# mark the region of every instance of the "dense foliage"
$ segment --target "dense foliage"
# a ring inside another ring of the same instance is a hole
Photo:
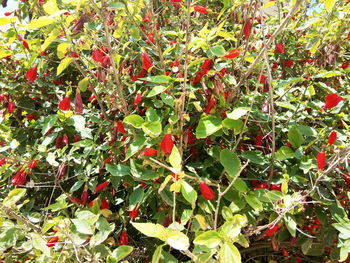
[[[139,0],[118,2],[99,0],[21,0],[18,9],[0,18],[0,25],[5,27],[0,38],[0,110],[0,262],[167,262],[334,262],[347,260],[350,249],[350,221],[348,217],[350,180],[349,153],[350,126],[349,103],[350,75],[350,2],[341,0],[305,1],[240,1]]]

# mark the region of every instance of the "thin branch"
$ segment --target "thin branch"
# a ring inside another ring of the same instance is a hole
[[[236,180],[244,169],[246,168],[249,163],[249,161],[247,161],[241,168],[239,172],[233,178],[231,182],[223,192],[220,191],[220,186],[218,186],[218,198],[215,212],[214,221],[214,230],[218,229],[217,228],[218,215],[219,211],[220,203],[222,198],[229,190],[234,184]]]
[[[269,40],[266,44],[261,50],[253,62],[249,67],[247,71],[237,84],[234,90],[236,90],[240,88],[252,72],[254,68],[263,56],[265,52],[270,46],[275,39],[284,29],[293,15],[297,10],[299,7],[303,2],[303,0],[297,0],[297,1],[293,7],[280,25],[269,39]],[[231,94],[228,99],[228,103],[230,103],[231,102],[233,98],[233,94]]]

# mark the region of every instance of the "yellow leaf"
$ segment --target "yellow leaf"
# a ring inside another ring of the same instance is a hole
[[[73,58],[68,57],[66,58],[65,58],[62,60],[57,68],[57,75],[60,75],[70,64],[73,60]]]
[[[37,19],[34,19],[28,24],[27,29],[31,30],[32,29],[40,28],[48,25],[54,22],[54,20],[53,19],[46,16],[43,16]]]
[[[200,226],[202,230],[206,230],[207,228],[207,223],[204,217],[205,216],[203,216],[199,214],[198,214],[193,217],[196,219]]]
[[[0,18],[0,26],[10,24],[10,20],[4,17]]]
[[[169,157],[169,161],[172,166],[172,167],[177,168],[181,168],[181,156],[176,146],[175,145],[172,149],[172,151]]]
[[[112,213],[112,211],[108,209],[103,209],[102,208],[101,213],[104,217],[109,217]]]
[[[12,53],[9,51],[4,50],[0,50],[0,59],[11,55]]]
[[[266,2],[261,8],[262,9],[270,7],[275,5],[275,2],[273,1],[268,1],[270,2]]]
[[[57,37],[59,33],[60,32],[56,29],[54,29],[45,40],[41,47],[41,50],[44,51]]]
[[[177,192],[178,194],[181,190],[181,188],[182,184],[181,181],[177,181],[176,183],[171,184],[169,189],[172,193],[175,189],[176,194]],[[176,185],[176,189],[175,187]]]
[[[252,55],[247,55],[247,57],[246,55],[244,59],[248,62],[252,63],[254,60],[254,56]]]
[[[336,2],[336,0],[325,0],[324,3],[325,3],[325,7],[328,12],[331,11],[334,6]]]
[[[159,193],[165,188],[168,183],[172,178],[172,176],[170,175],[168,175],[163,182],[158,190],[158,194]]]
[[[57,8],[56,0],[48,0],[43,6],[44,11],[50,15],[51,15],[57,12],[58,10],[59,12],[58,6]]]
[[[65,55],[67,52],[70,45],[67,43],[62,43],[58,45],[57,48],[57,54],[58,58],[62,59]]]

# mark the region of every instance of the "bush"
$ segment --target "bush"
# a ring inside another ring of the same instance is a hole
[[[349,2],[329,0],[307,3],[297,0],[292,3],[274,1],[265,3],[240,1],[123,1],[22,0],[17,10],[0,18],[0,25],[7,26],[0,39],[1,103],[0,192],[0,262],[7,262],[157,262],[294,262],[327,262],[346,261],[350,250],[350,221],[348,217],[350,177],[349,159],[349,51]]]

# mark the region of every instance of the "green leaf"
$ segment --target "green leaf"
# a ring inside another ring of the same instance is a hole
[[[220,57],[226,54],[226,52],[224,48],[220,45],[216,45],[218,46],[210,47],[209,50],[211,57],[215,56]]]
[[[163,92],[168,88],[164,86],[156,86],[154,87],[153,87],[151,91],[148,93],[147,97],[153,97]]]
[[[252,150],[252,151],[243,152],[241,156],[246,159],[250,160],[252,163],[259,164],[261,165],[266,163],[266,158],[263,156],[261,151],[256,150]]]
[[[159,136],[161,134],[162,130],[162,126],[160,122],[156,121],[152,122],[144,122],[142,125],[142,130],[148,135],[153,138],[155,138]]]
[[[94,234],[92,229],[90,225],[88,224],[87,220],[83,219],[71,219],[71,220],[75,226],[78,232],[82,233],[83,234],[92,235]]]
[[[45,256],[50,257],[50,248],[45,244],[47,243],[39,234],[35,233],[30,233],[31,238],[33,247],[36,249],[40,250]]]
[[[290,215],[291,214],[286,214],[284,218],[284,220],[286,224],[288,230],[293,237],[297,236],[296,235],[296,228],[297,226],[294,216]]]
[[[120,176],[129,175],[130,173],[130,167],[126,165],[122,164],[115,165],[111,164],[106,164],[106,170],[112,174],[112,176]]]
[[[259,211],[263,210],[263,208],[262,204],[259,200],[258,198],[251,194],[249,194],[245,196],[245,199],[247,202],[254,210]]]
[[[234,120],[229,118],[225,118],[222,122],[223,127],[224,127],[228,129],[233,129],[235,135],[239,134],[242,130],[244,125],[243,121],[238,119],[239,120]]]
[[[84,185],[84,181],[82,180],[78,180],[80,181],[76,181],[70,189],[69,191],[72,192],[74,192],[78,190]]]
[[[127,160],[137,152],[138,152],[141,147],[142,147],[146,140],[146,138],[142,136],[137,136],[134,141],[130,144],[128,149],[126,153],[126,156],[125,161]]]
[[[336,0],[324,0],[326,10],[329,12],[332,10],[336,2]]]
[[[3,205],[11,207],[12,206],[18,202],[26,193],[26,189],[24,188],[18,188],[11,190],[8,194],[8,195],[3,201]]]
[[[144,192],[143,188],[139,187],[137,188],[130,194],[129,199],[129,205],[132,206],[136,205],[136,204],[141,202],[144,196]]]
[[[1,229],[0,236],[0,253],[3,254],[3,251],[11,247],[13,247],[17,244],[16,243],[18,237],[18,233],[17,229],[18,228],[12,227],[7,229],[3,228]]]
[[[189,238],[183,233],[179,231],[172,231],[168,233],[167,236],[166,242],[172,247],[178,250],[187,250],[189,247],[190,246],[189,242]]]
[[[235,120],[240,119],[240,118],[248,113],[250,109],[248,108],[237,108],[232,111],[232,112],[227,114],[227,118],[229,118]]]
[[[86,120],[83,116],[79,115],[73,115],[71,118],[72,123],[77,132],[78,132],[81,134],[82,138],[93,139],[90,128],[85,127]]]
[[[91,247],[96,246],[100,244],[106,240],[111,232],[114,231],[115,226],[113,223],[109,224],[107,220],[103,217],[100,217],[96,223],[96,226],[99,231],[93,236],[91,237],[90,242]]]
[[[174,168],[180,168],[183,166],[181,165],[182,159],[177,147],[175,145],[172,149],[172,151],[169,157],[169,162],[172,166]]]
[[[131,125],[136,128],[140,128],[144,122],[144,120],[141,116],[134,114],[130,115],[129,115],[124,118],[123,122],[124,122]]]
[[[296,157],[295,156],[295,155],[294,151],[290,148],[286,146],[282,146],[276,153],[276,159],[280,161],[292,158]]]
[[[342,73],[338,71],[327,71],[320,73],[313,77],[316,78],[330,78],[335,76],[339,76],[343,74]]]
[[[177,263],[178,261],[175,257],[170,254],[162,249],[162,247],[165,245],[162,245],[158,246],[154,253],[152,257],[152,263]]]
[[[215,231],[207,231],[199,235],[194,239],[193,243],[197,245],[202,245],[206,246],[210,248],[214,248],[221,244],[221,238],[219,234]]]
[[[301,249],[304,255],[308,254],[308,252],[311,248],[313,241],[311,238],[307,238],[305,242],[301,245]]]
[[[60,75],[70,64],[74,59],[70,57],[67,57],[62,60],[57,68],[57,72],[56,75]]]
[[[143,78],[140,78],[140,80],[142,80],[154,83],[170,83],[168,82],[175,80],[172,77],[164,75],[159,75],[155,76],[151,76]]]
[[[197,193],[190,184],[183,180],[182,183],[182,185],[181,192],[183,196],[186,200],[187,201],[191,204],[193,210],[195,208],[195,204],[197,199]]]
[[[85,92],[89,83],[89,77],[87,77],[83,78],[83,79],[79,81],[78,86],[79,90],[83,92]]]
[[[27,28],[28,30],[40,28],[48,25],[54,22],[54,20],[53,19],[48,17],[49,16],[42,16],[37,19],[33,19],[28,25]]]
[[[169,94],[165,93],[161,93],[160,98],[161,96],[162,101],[166,104],[172,107],[175,105],[174,98]]]
[[[303,135],[297,127],[298,126],[292,126],[289,130],[288,135],[288,139],[290,143],[291,143],[293,147],[297,148],[301,146],[304,141]]]
[[[196,137],[199,138],[205,138],[213,134],[222,128],[221,121],[220,119],[210,116],[206,116],[202,118],[201,118],[198,125],[196,129]]]
[[[219,252],[219,263],[229,263],[227,262],[234,263],[241,263],[241,256],[239,251],[233,244],[225,242],[221,248]]]
[[[125,7],[125,5],[121,2],[113,2],[115,3],[111,3],[108,5],[108,9],[118,10],[126,8]]]
[[[163,226],[159,224],[147,223],[139,223],[131,222],[132,225],[139,231],[145,235],[149,237],[153,237],[158,238],[163,241],[165,241],[167,237],[168,232],[166,228]]]
[[[239,178],[237,178],[233,186],[236,190],[242,193],[245,193],[249,191],[249,189],[245,181]]]
[[[113,251],[110,257],[112,257],[117,262],[128,256],[133,250],[133,247],[125,245],[121,245],[123,246],[120,246],[114,250]]]
[[[240,165],[241,167],[240,161],[236,154],[236,153],[233,152],[227,149],[223,149],[220,153],[220,161],[229,175],[231,177],[228,179],[232,179],[234,176],[238,175],[237,174],[240,170]]]
[[[45,117],[43,125],[41,132],[42,135],[45,135],[56,123],[58,119],[58,117],[55,113],[55,115],[50,115],[46,117]]]

